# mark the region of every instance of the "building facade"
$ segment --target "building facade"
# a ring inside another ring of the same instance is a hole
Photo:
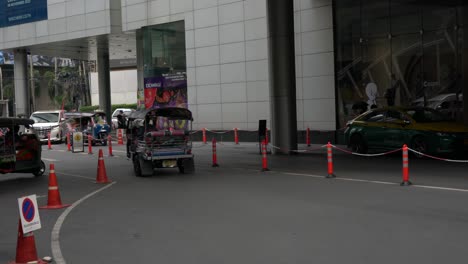
[[[257,129],[259,119],[271,119],[269,57],[267,0],[47,0],[48,18],[44,20],[0,28],[0,49],[24,48],[35,54],[53,55],[84,59],[99,59],[99,49],[107,49],[110,59],[137,59],[136,69],[112,72],[110,79],[111,91],[116,94],[115,103],[120,103],[132,96],[143,105],[164,104],[172,100],[192,110],[195,118],[194,128],[229,129],[236,127],[244,129]],[[455,93],[455,101],[463,103],[464,78],[466,69],[464,46],[466,18],[464,1],[451,0],[442,2],[415,0],[294,0],[294,17],[296,82],[297,130],[340,130],[354,116],[353,105],[360,102],[380,106],[394,105],[401,106],[417,104],[429,105],[433,98]],[[176,91],[172,93],[158,93],[167,82]],[[91,81],[96,90],[99,83],[96,76]]]

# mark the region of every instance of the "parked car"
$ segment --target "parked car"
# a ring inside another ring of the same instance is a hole
[[[389,150],[401,148],[405,144],[417,151],[428,154],[455,154],[463,151],[468,144],[468,126],[453,122],[448,121],[447,117],[434,109],[421,107],[410,107],[408,108],[389,108],[373,109],[359,116],[348,123],[345,133],[345,140],[348,145],[354,152],[361,153],[366,153],[370,149],[384,149]]]
[[[118,122],[117,117],[120,111],[123,111],[124,116],[127,117],[134,111],[135,111],[134,109],[126,108],[118,108],[113,112],[112,117],[112,129],[114,129],[118,128]]]
[[[48,111],[38,111],[33,113],[30,117],[35,122],[32,126],[34,129],[41,142],[48,142],[48,134],[50,133],[51,142],[56,142],[60,143],[64,140],[66,135],[63,132],[63,127],[65,119],[65,112],[62,110],[52,110]]]
[[[426,107],[437,110],[451,119],[458,119],[462,116],[463,112],[463,94],[458,94],[458,99],[456,93],[448,93],[446,94],[441,94],[437,96],[427,99],[427,103]],[[412,106],[417,107],[424,107],[424,98],[422,97],[417,99],[412,102]]]

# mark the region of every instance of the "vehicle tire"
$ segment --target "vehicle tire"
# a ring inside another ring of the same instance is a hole
[[[411,143],[410,147],[414,150],[422,153],[427,154],[427,146],[428,146],[426,142],[422,136],[417,136],[415,137],[414,137]],[[413,156],[417,158],[422,158],[425,156],[412,152],[412,156]]]
[[[142,177],[142,172],[139,159],[138,156],[139,155],[134,155],[133,158],[133,164],[135,176],[140,177]]]
[[[134,159],[133,160],[134,164],[134,168],[135,174],[137,177],[146,177],[150,176],[154,174],[154,171],[151,162],[141,159],[138,155],[134,155]]]
[[[194,159],[192,158],[188,159],[183,159],[180,163],[178,167],[179,169],[179,173],[184,174],[193,174],[195,170],[194,163]]]
[[[355,134],[351,136],[350,144],[351,150],[356,153],[365,154],[368,152],[368,148],[366,142],[365,142],[363,137],[359,134]]]
[[[43,175],[45,172],[46,168],[45,164],[41,159],[41,163],[39,168],[34,172],[33,171],[33,175],[36,177],[39,177]]]

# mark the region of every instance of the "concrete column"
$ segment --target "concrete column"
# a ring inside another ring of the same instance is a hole
[[[111,91],[110,76],[109,53],[109,49],[108,40],[105,38],[99,38],[97,48],[97,63],[99,91],[98,90],[99,96],[99,101],[100,109],[104,110],[106,114],[106,117],[108,124],[111,124],[112,115],[111,106]]]
[[[271,108],[271,121],[272,143],[282,149],[293,150],[297,150],[297,121],[296,98],[295,54],[294,35],[294,1],[276,0],[267,0],[268,31],[269,53],[269,61]],[[286,154],[291,154],[291,152],[280,150],[275,151]]]
[[[140,28],[136,32],[136,40],[137,68],[137,100],[139,104],[139,109],[144,109],[145,105],[144,104],[144,47],[143,32]]]
[[[27,77],[27,50],[15,50],[14,55],[14,76],[15,98],[15,111],[14,116],[16,117],[19,115],[24,115],[29,118],[30,114],[31,114],[30,109],[30,92],[28,88]]]

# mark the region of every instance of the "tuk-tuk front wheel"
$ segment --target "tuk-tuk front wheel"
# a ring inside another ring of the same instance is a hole
[[[40,166],[37,170],[33,172],[33,175],[36,177],[42,176],[45,172],[46,168],[45,164],[41,159]]]

